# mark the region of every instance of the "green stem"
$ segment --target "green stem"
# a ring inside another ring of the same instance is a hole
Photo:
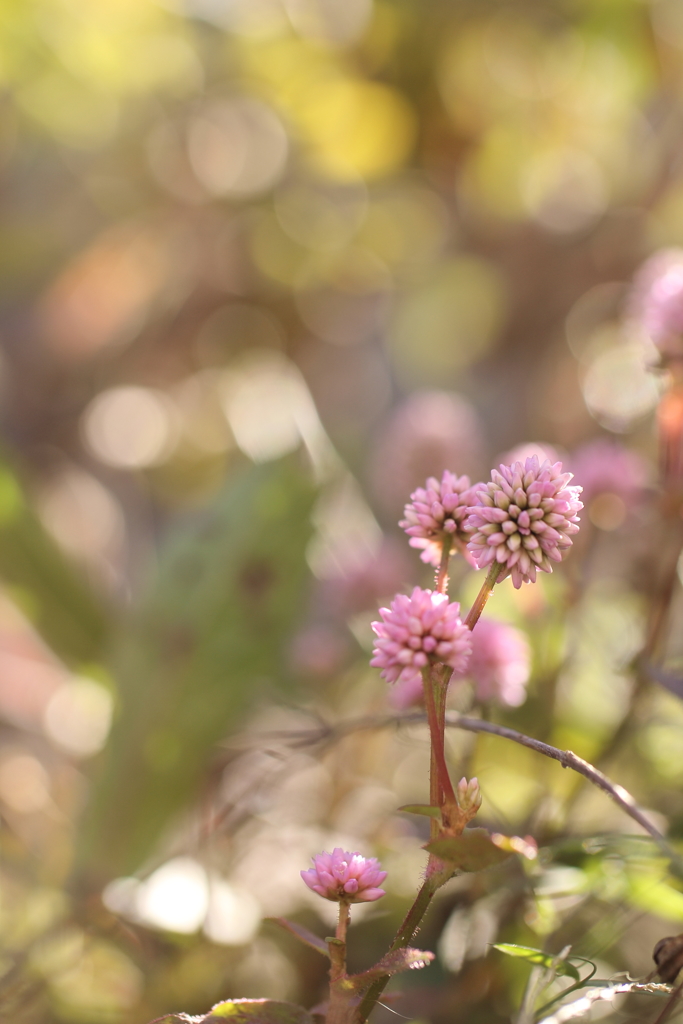
[[[436,888],[431,880],[427,878],[422,885],[397,934],[390,948],[389,953],[408,946],[416,933],[434,895]],[[358,1018],[359,1024],[364,1024],[382,993],[389,979],[388,974],[374,982],[365,995],[358,1009]]]
[[[503,566],[497,562],[494,562],[491,567],[483,584],[463,623],[471,630],[475,627],[494,588],[504,570]]]

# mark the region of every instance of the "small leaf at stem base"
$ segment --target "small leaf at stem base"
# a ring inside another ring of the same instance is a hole
[[[455,868],[465,872],[474,872],[500,863],[511,855],[512,849],[503,849],[493,839],[486,829],[480,828],[467,829],[459,836],[443,837],[425,845],[424,849],[451,864]]]
[[[434,818],[441,818],[441,810],[439,807],[420,804],[409,804],[398,807],[397,810],[402,812],[426,816]]]
[[[277,918],[267,918],[266,920],[276,924],[291,934],[304,944],[315,950],[324,956],[329,958],[329,952],[327,943],[304,927],[283,917]]]

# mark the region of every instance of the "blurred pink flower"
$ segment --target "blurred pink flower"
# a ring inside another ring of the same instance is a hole
[[[641,456],[615,441],[604,439],[597,439],[586,444],[577,450],[571,458],[571,466],[575,478],[582,482],[584,504],[601,494],[606,493],[615,494],[627,501],[633,500],[646,484],[648,473],[647,464]]]
[[[399,678],[394,685],[388,689],[388,703],[395,709],[400,711],[422,704],[424,697],[423,679],[420,673],[404,678]]]
[[[404,519],[398,523],[411,538],[409,545],[422,550],[421,560],[438,568],[441,557],[443,540],[445,534],[466,544],[469,535],[464,526],[471,505],[476,503],[476,488],[482,488],[484,484],[471,485],[469,476],[458,477],[446,469],[440,481],[434,477],[427,478],[426,488],[419,488],[411,494],[411,500],[404,508]]]
[[[429,476],[441,474],[444,466],[457,466],[468,473],[476,470],[482,461],[481,427],[476,412],[466,400],[457,394],[437,390],[414,392],[396,408],[380,430],[370,458],[369,481],[377,499],[384,509],[393,513],[404,505],[406,497]]]
[[[391,537],[384,538],[378,551],[362,564],[325,581],[322,590],[322,598],[333,613],[347,615],[376,608],[378,600],[387,598],[401,588],[412,577],[411,560],[404,544]]]
[[[481,618],[472,632],[472,652],[466,675],[472,679],[475,685],[477,699],[481,701],[495,700],[505,705],[518,706],[524,703],[531,666],[531,650],[526,636],[518,629],[506,623],[491,619]]]
[[[532,441],[520,443],[505,453],[499,456],[495,461],[498,464],[511,465],[516,462],[525,462],[527,458],[530,458],[536,455],[540,462],[547,460],[553,464],[560,460],[560,454],[556,448],[544,442],[536,442]]]
[[[349,656],[350,648],[344,634],[333,626],[322,623],[313,623],[306,626],[294,636],[290,648],[290,665],[295,671],[307,676],[324,677],[332,675],[340,670]]]
[[[646,260],[635,276],[631,294],[630,307],[631,315],[643,328],[654,344],[664,351],[681,355],[683,327],[683,248],[662,249]]]
[[[562,473],[562,463],[551,464],[547,460],[540,464],[534,455],[524,463],[518,462],[492,471],[490,482],[477,492],[478,504],[471,508],[466,527],[473,532],[468,546],[480,569],[496,561],[507,568],[516,589],[524,582],[535,582],[536,570],[552,572],[552,561],[560,562],[572,542],[570,537],[578,531],[578,512],[583,506],[579,499],[580,487],[568,486],[572,473]]]
[[[301,872],[301,876],[308,887],[321,896],[329,900],[336,901],[345,900],[352,903],[375,901],[385,895],[385,891],[379,887],[386,877],[388,872],[382,870],[378,860],[374,858],[365,858],[361,854],[348,852],[336,847],[332,853],[323,852],[311,858],[315,867]]]
[[[416,680],[421,677],[421,670],[431,662],[440,662],[450,666],[458,673],[464,672],[471,649],[471,633],[459,617],[459,603],[449,603],[447,596],[415,587],[410,596],[398,594],[389,608],[379,609],[383,621],[371,623],[378,638],[375,642],[374,656],[370,664],[381,669],[381,675],[389,682]]]

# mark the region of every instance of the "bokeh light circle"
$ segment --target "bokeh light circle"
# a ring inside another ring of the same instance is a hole
[[[172,450],[177,436],[172,407],[164,394],[156,390],[137,386],[124,386],[105,390],[95,397],[86,409],[82,419],[82,429],[85,441],[92,454],[102,462],[117,468],[130,469],[149,467],[164,462]]]

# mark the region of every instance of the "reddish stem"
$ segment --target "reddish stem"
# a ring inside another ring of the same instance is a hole
[[[449,577],[448,573],[452,544],[452,538],[450,534],[444,532],[442,536],[442,549],[440,563],[437,572],[435,582],[435,588],[437,592],[447,594],[448,590]]]
[[[437,695],[436,691],[440,684],[435,677],[434,670],[424,669],[423,673],[425,700],[431,740],[431,759],[430,800],[438,797],[436,806],[453,805],[457,803],[446,763],[444,738],[445,730],[445,698],[445,693]]]
[[[471,631],[478,621],[488,600],[492,593],[495,585],[499,580],[501,573],[505,571],[505,567],[497,562],[494,562],[490,569],[484,582],[477,596],[464,621],[465,624]]]
[[[347,932],[350,919],[349,904],[346,900],[340,900],[339,907],[339,914],[338,923],[336,928],[335,937],[346,944]]]

